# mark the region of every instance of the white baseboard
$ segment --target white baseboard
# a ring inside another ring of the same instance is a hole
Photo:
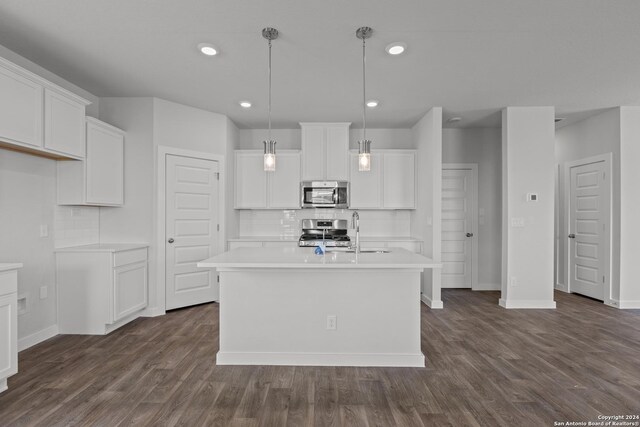
[[[49,327],[25,337],[18,340],[18,351],[22,351],[37,344],[55,336],[59,333],[57,325],[53,325]]]
[[[474,291],[500,291],[501,289],[501,284],[499,283],[479,283],[474,287],[471,289]]]
[[[443,304],[442,300],[433,301],[425,295],[421,293],[421,301],[432,309],[441,309],[443,308]]]
[[[555,285],[555,289],[563,292],[568,293],[568,288],[565,284],[557,283]]]
[[[617,303],[617,307],[620,309],[640,309],[640,301],[628,300],[611,300]]]
[[[8,388],[7,383],[7,379],[5,378],[1,379],[0,380],[0,393],[7,390]]]
[[[217,352],[216,359],[216,365],[274,365],[297,366],[350,366],[373,367],[425,367],[425,359],[423,353],[413,354],[358,354],[346,353],[342,354],[322,353],[266,353],[254,352],[250,353],[238,352]]]
[[[161,316],[166,314],[166,311],[160,308],[156,307],[151,307],[153,308],[148,308],[143,311],[140,315],[142,317],[154,317]]]
[[[556,302],[552,300],[506,300],[500,297],[499,301],[499,305],[504,308],[511,309],[556,309]]]

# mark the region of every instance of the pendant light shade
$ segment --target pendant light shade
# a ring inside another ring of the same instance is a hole
[[[271,53],[272,41],[278,38],[279,33],[277,29],[268,27],[262,30],[262,36],[268,40],[268,117],[268,140],[263,141],[264,147],[264,171],[271,172],[276,171],[276,141],[271,138],[271,91],[272,93],[271,84]]]
[[[359,27],[356,32],[356,37],[362,40],[362,71],[363,93],[362,103],[363,119],[363,139],[358,141],[359,147],[358,161],[359,166],[358,170],[361,172],[366,172],[371,170],[371,157],[370,150],[371,140],[366,139],[366,107],[367,109],[366,100],[366,39],[371,37],[373,30],[369,27]]]

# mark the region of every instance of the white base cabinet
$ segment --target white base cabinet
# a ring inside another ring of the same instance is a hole
[[[0,265],[0,392],[7,390],[7,379],[18,372],[17,352],[17,269],[23,265],[19,264],[8,266]]]
[[[86,117],[86,159],[82,161],[57,161],[57,204],[62,205],[122,206],[124,202],[124,131],[93,118]]]
[[[89,334],[104,335],[138,317],[143,309],[147,307],[148,283],[147,247],[96,245],[89,245],[84,247],[59,249],[56,254],[58,301],[58,326],[60,334]]]

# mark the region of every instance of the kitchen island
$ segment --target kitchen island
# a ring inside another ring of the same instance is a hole
[[[312,248],[239,248],[197,263],[200,268],[216,268],[220,276],[220,321],[218,365],[305,365],[328,366],[403,366],[424,367],[424,358],[420,346],[420,275],[424,269],[442,267],[426,257],[398,248],[388,248],[386,253],[372,252],[355,254],[342,251],[328,252],[324,255],[315,255]]]

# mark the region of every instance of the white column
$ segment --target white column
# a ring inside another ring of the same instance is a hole
[[[555,140],[554,107],[508,107],[502,111],[502,224],[502,294],[498,304],[506,308],[556,308],[553,298],[554,282],[553,271],[554,249],[554,179],[555,157],[554,148]],[[537,196],[537,201],[528,201],[527,196],[530,192]]]
[[[640,222],[637,214],[640,209],[640,192],[637,187],[640,182],[640,107],[620,107],[620,243],[619,308],[627,308],[640,309],[640,283],[638,279],[640,275],[640,245],[638,241],[640,234]]]

